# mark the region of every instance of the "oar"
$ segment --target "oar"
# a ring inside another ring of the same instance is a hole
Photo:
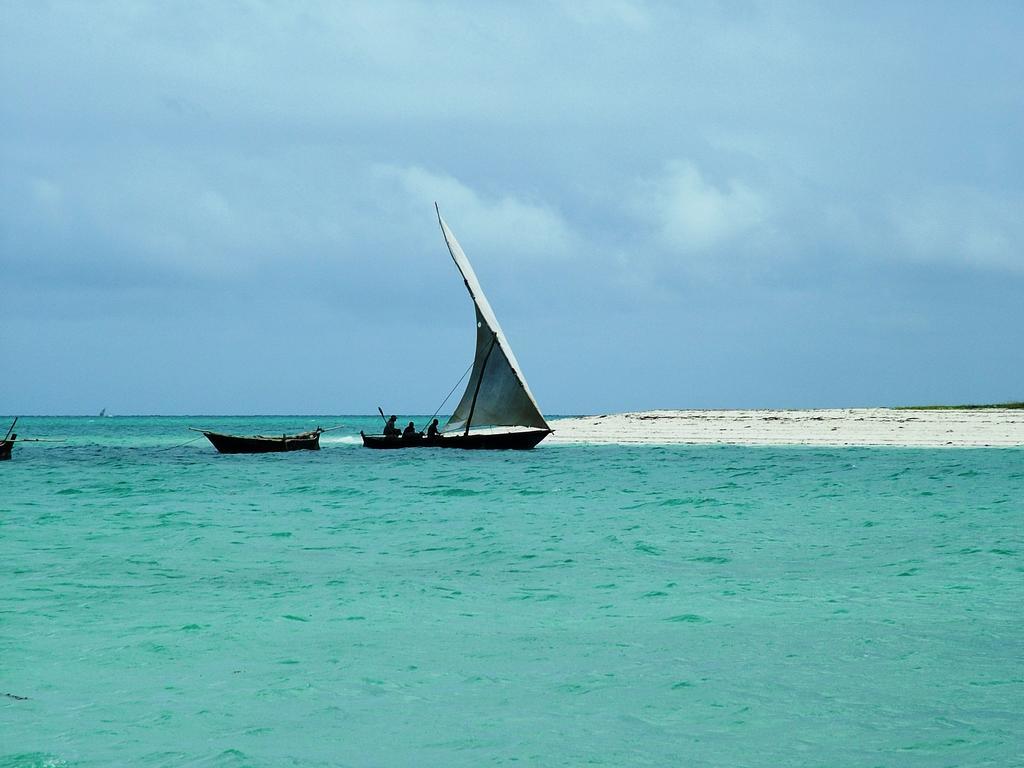
[[[378,412],[380,413],[382,420],[384,420],[385,424],[387,424],[387,418],[386,418],[382,409],[381,406],[378,406]]]
[[[4,440],[5,442],[9,438],[16,424],[19,417],[15,417],[13,423],[8,430]]]

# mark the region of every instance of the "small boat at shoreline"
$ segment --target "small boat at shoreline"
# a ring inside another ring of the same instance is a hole
[[[301,450],[320,450],[319,439],[323,429],[318,428],[312,431],[292,435],[268,436],[260,435],[244,436],[224,434],[190,427],[191,431],[201,432],[221,454],[242,454],[287,452]]]
[[[474,304],[477,332],[475,356],[465,391],[451,416],[436,436],[425,436],[420,433],[409,435],[370,435],[360,432],[365,447],[375,449],[395,449],[429,447],[471,449],[532,449],[553,431],[544,418],[468,259],[434,203],[438,219],[446,244]]]

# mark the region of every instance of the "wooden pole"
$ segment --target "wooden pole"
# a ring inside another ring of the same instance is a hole
[[[468,414],[464,436],[468,437],[470,426],[475,409],[476,403],[486,366],[490,356],[496,343],[497,337],[495,332],[492,338],[492,342],[482,363],[469,414]]]

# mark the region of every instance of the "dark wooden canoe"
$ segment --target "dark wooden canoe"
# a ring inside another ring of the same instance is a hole
[[[261,435],[247,436],[228,435],[205,430],[194,430],[202,432],[220,453],[233,454],[284,452],[300,450],[320,450],[319,439],[322,430],[319,429],[294,435],[266,436]]]
[[[382,435],[370,435],[360,432],[365,447],[375,449],[440,448],[511,450],[523,450],[532,449],[554,430],[535,429],[501,433],[454,434],[431,438],[425,436],[407,437],[386,437]]]

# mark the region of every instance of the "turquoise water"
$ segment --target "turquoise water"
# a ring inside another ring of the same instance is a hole
[[[931,450],[546,445],[527,453],[373,452],[355,445],[358,428],[378,428],[379,418],[232,418],[23,419],[19,433],[69,437],[67,443],[19,445],[0,469],[0,766],[583,766],[1013,766],[1024,762],[1024,452],[1016,449]],[[282,432],[341,422],[347,428],[326,435],[322,452],[223,457],[184,430],[188,424],[238,431]]]

